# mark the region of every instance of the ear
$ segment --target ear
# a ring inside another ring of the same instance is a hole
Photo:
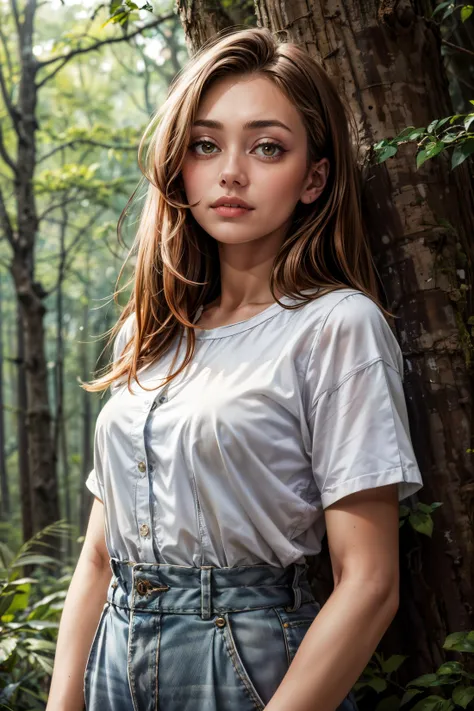
[[[301,203],[309,204],[316,200],[322,192],[326,184],[329,173],[330,164],[328,158],[323,158],[319,161],[312,164],[305,179],[303,189],[300,195]]]

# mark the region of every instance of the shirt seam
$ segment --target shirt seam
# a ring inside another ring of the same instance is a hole
[[[317,398],[309,413],[309,419],[311,419],[315,412],[315,410],[320,399],[327,394],[331,394],[342,386],[349,379],[360,372],[369,368],[373,365],[379,362],[382,362],[393,370],[400,376],[398,369],[393,367],[389,362],[385,360],[383,356],[378,356],[354,368],[339,381],[334,385],[328,386]],[[392,417],[393,415],[393,407],[392,409]],[[386,378],[385,373],[384,376]]]
[[[322,334],[323,329],[329,317],[332,313],[335,308],[345,300],[355,294],[354,293],[347,294],[335,304],[333,306],[328,312],[320,324],[319,329],[315,337],[313,344],[310,349],[306,365],[305,372],[305,380],[306,382],[310,363],[312,359],[313,353],[318,345]],[[361,292],[354,292],[359,293]]]
[[[301,302],[297,308],[286,308],[282,305],[281,309],[272,314],[270,314],[265,318],[254,324],[252,324],[247,327],[243,327],[231,333],[226,333],[219,335],[211,336],[213,335],[196,335],[196,340],[218,340],[240,334],[257,327],[262,324],[267,322],[278,315],[285,311],[292,313],[296,313],[301,308],[309,302]],[[227,326],[220,326],[215,328],[223,328],[236,326],[240,324],[238,322],[234,324],[227,324]],[[201,329],[204,331],[214,329]],[[276,301],[275,305],[281,306]],[[255,315],[259,316],[260,314]]]

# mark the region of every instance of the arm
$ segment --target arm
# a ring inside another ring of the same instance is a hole
[[[104,531],[104,504],[96,497],[92,507],[83,547],[69,587],[60,623],[52,679],[46,711],[83,711],[84,705],[83,683],[85,667],[92,642],[102,609],[106,601],[107,591],[112,575],[108,560]]]
[[[305,636],[286,675],[265,709],[272,711],[335,711],[360,676],[397,611],[399,602],[399,527],[397,485],[391,484],[357,492],[342,498],[325,510],[328,541],[335,586],[334,590],[318,614]]]

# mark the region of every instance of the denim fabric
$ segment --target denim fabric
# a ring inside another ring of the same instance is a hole
[[[257,711],[263,709],[278,688],[304,636],[321,608],[313,596],[307,578],[307,564],[293,564],[285,568],[265,564],[224,568],[208,565],[199,567],[122,561],[111,557],[112,578],[85,669],[84,690],[87,711]],[[337,711],[358,711],[352,691],[342,702]]]

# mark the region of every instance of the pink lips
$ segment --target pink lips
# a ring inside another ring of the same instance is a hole
[[[252,210],[239,206],[231,207],[220,205],[220,206],[212,208],[217,214],[223,217],[238,217],[247,214]]]

